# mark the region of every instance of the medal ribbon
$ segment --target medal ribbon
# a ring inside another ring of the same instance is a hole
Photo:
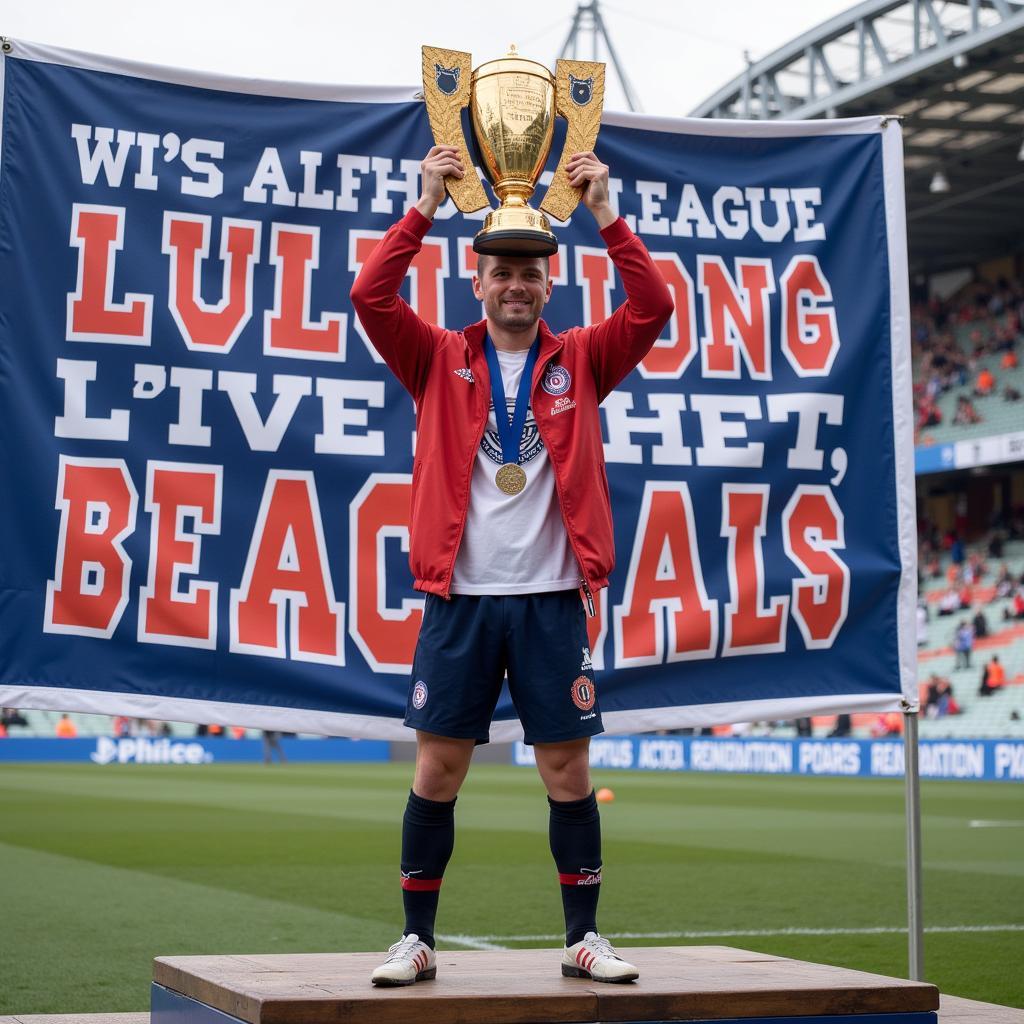
[[[489,335],[485,335],[484,346],[489,368],[491,390],[497,428],[504,464],[518,464],[520,447],[527,415],[533,371],[539,351],[539,334],[529,350],[520,379],[512,420],[508,418],[504,385],[497,353]]]

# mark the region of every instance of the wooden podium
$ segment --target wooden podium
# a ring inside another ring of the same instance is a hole
[[[613,1022],[736,1022],[762,1024],[935,1024],[940,993],[931,985],[794,960],[722,946],[630,947],[623,952],[641,969],[639,982],[618,985],[564,978],[559,973],[560,950],[438,953],[438,979],[406,987],[377,989],[370,984],[370,972],[381,960],[381,953],[162,957],[155,960],[150,1024],[551,1024]]]

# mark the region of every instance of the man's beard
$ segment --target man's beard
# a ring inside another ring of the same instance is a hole
[[[497,324],[507,330],[516,331],[525,331],[534,327],[540,318],[540,312],[529,303],[519,310],[508,309],[503,303],[499,302],[494,309],[487,311],[490,318]]]

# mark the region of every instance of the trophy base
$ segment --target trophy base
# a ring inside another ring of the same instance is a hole
[[[477,254],[528,257],[541,257],[554,255],[558,249],[558,244],[546,216],[526,206],[503,206],[489,213],[485,219],[483,227],[474,238],[473,249]]]
[[[524,229],[507,229],[492,231],[483,231],[474,236],[473,249],[477,254],[488,255],[530,257],[542,257],[554,255],[558,250],[558,242],[552,233],[543,233],[536,230]]]

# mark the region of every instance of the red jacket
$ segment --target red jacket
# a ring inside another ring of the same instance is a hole
[[[491,394],[485,349],[486,319],[457,332],[430,324],[419,318],[397,293],[431,223],[413,208],[383,238],[365,264],[351,291],[352,304],[376,349],[417,403],[417,440],[412,479],[410,561],[416,589],[447,597],[469,506],[470,485],[477,451],[484,433]],[[674,311],[671,295],[642,243],[621,218],[601,232],[625,287],[628,300],[603,322],[554,335],[542,319],[539,324],[540,348],[533,376],[530,405],[554,472],[564,526],[583,576],[581,584],[588,594],[606,586],[615,558],[610,500],[604,462],[598,403],[644,358]],[[568,390],[556,398],[541,388],[547,367],[555,364],[567,370],[571,381]]]

